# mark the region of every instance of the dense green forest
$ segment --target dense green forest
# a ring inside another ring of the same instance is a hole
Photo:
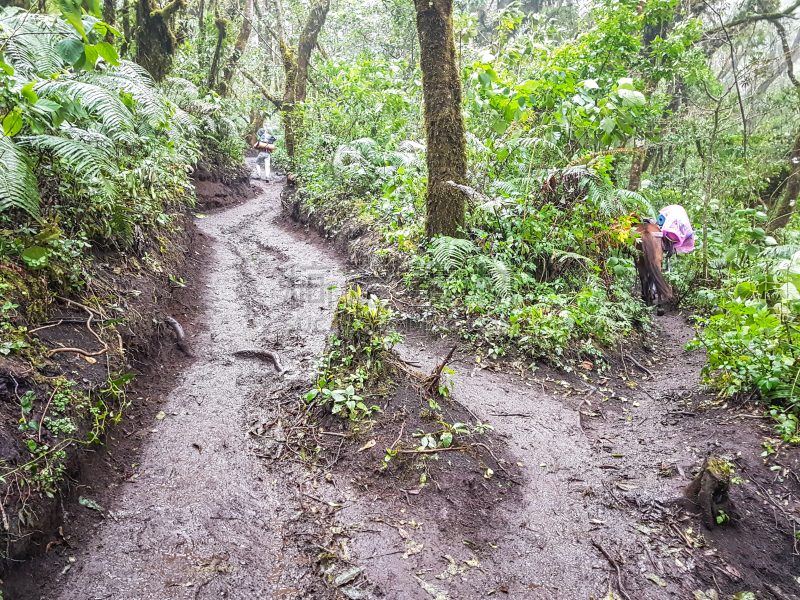
[[[278,137],[272,167],[293,174],[302,217],[328,235],[365,239],[358,252],[372,272],[401,277],[425,307],[427,322],[436,331],[455,331],[494,358],[515,355],[572,369],[583,360],[600,363],[623,344],[658,344],[652,335],[654,312],[638,297],[633,225],[670,204],[686,207],[695,230],[695,251],[672,260],[667,277],[673,291],[673,307],[695,316],[696,335],[690,346],[708,354],[703,380],[723,398],[758,401],[786,441],[798,442],[800,407],[800,221],[794,210],[800,191],[800,85],[794,64],[800,54],[799,3],[746,0],[730,3],[701,0],[415,0],[173,0],[1,1],[0,6],[0,252],[0,294],[3,298],[0,352],[6,356],[42,357],[26,331],[41,322],[53,297],[90,289],[94,265],[109,252],[135,253],[144,268],[164,275],[162,254],[143,251],[145,240],[160,240],[180,226],[179,216],[195,203],[191,175],[199,166],[216,171],[243,169],[244,157],[263,126]],[[321,379],[321,389],[344,384]]]

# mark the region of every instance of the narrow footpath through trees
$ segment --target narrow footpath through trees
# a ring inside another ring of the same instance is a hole
[[[95,508],[70,500],[65,506],[65,527],[44,556],[19,567],[6,582],[9,599],[298,598],[472,599],[495,595],[513,598],[689,598],[698,590],[723,597],[744,590],[777,597],[776,589],[795,592],[790,561],[795,542],[788,515],[798,510],[797,450],[768,444],[772,428],[756,414],[725,406],[697,386],[703,356],[683,350],[692,333],[682,314],[659,318],[652,350],[628,354],[600,377],[587,362],[578,374],[481,359],[463,346],[454,355],[453,396],[437,400],[445,417],[494,426],[462,451],[438,451],[438,460],[408,449],[381,470],[385,449],[412,430],[420,418],[412,388],[404,386],[376,401],[390,418],[348,426],[346,420],[315,414],[298,400],[311,385],[316,357],[323,351],[339,296],[355,276],[369,293],[389,288],[358,266],[349,272],[331,247],[282,216],[278,185],[268,185],[257,198],[198,220],[198,228],[212,241],[193,285],[205,308],[189,344],[197,359],[178,374],[177,385],[165,398],[151,398],[149,417],[127,434],[142,444],[126,476],[102,489],[84,487],[81,496],[100,502]],[[713,530],[703,528],[700,508],[683,498],[683,491],[709,453],[729,459],[735,470],[731,510]],[[430,372],[453,347],[453,340],[412,327],[398,351],[400,358]],[[298,432],[316,442],[297,446]]]

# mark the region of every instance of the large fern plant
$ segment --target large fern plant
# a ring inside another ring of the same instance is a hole
[[[4,136],[0,140],[0,211],[16,209],[35,215],[41,202],[34,165],[49,172],[70,174],[78,188],[101,190],[107,195],[118,197],[133,192],[120,181],[118,165],[142,159],[142,148],[151,138],[164,148],[179,139],[187,140],[196,136],[203,114],[189,115],[174,99],[170,101],[145,70],[132,62],[122,61],[100,41],[90,63],[86,62],[87,45],[72,25],[54,17],[20,12],[16,9],[2,9],[0,13],[0,98],[7,111],[0,110]],[[193,94],[192,101],[197,102],[197,88],[185,92]],[[173,156],[173,161],[181,162],[180,156]],[[184,162],[190,157],[183,151]]]

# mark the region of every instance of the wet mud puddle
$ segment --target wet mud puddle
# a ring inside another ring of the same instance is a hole
[[[198,221],[198,227],[213,239],[213,254],[206,280],[205,329],[189,342],[198,358],[179,378],[179,383],[154,417],[136,474],[123,485],[108,517],[98,528],[91,545],[76,553],[71,568],[60,577],[60,591],[46,597],[63,599],[262,598],[291,589],[304,574],[295,560],[287,566],[283,546],[283,524],[297,509],[294,497],[285,503],[287,492],[249,448],[247,424],[257,421],[296,380],[309,381],[315,357],[324,347],[337,297],[334,287],[342,287],[344,279],[337,258],[280,220],[279,185],[271,185],[254,200]],[[232,355],[241,350],[269,350],[277,353],[287,372],[279,375],[271,363]]]

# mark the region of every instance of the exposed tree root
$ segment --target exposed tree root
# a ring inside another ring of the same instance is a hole
[[[271,351],[265,350],[243,350],[232,353],[235,356],[245,358],[256,358],[266,362],[272,362],[274,365],[278,373],[282,373],[285,370],[282,366],[279,358],[277,354]]]
[[[195,358],[195,356],[189,347],[182,327],[175,319],[170,316],[165,316],[164,321],[172,327],[176,334],[178,347],[189,357]]]

